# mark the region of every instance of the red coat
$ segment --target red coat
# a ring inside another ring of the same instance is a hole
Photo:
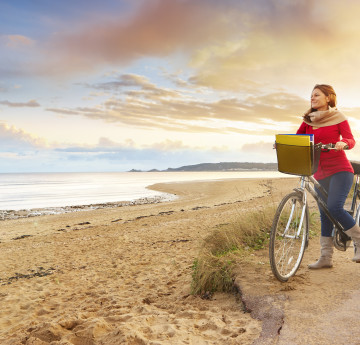
[[[296,134],[314,134],[314,143],[320,143],[326,144],[331,143],[335,143],[341,140],[347,144],[350,150],[355,146],[355,141],[350,128],[348,121],[344,121],[336,125],[321,127],[317,129],[313,129],[313,127],[303,122],[299,128]],[[318,170],[313,176],[318,180],[323,179],[338,172],[347,171],[354,173],[353,169],[344,151],[339,151],[331,150],[328,152],[321,152]]]

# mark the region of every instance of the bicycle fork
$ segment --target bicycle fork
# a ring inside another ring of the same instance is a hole
[[[286,227],[284,231],[284,236],[285,238],[296,239],[300,237],[302,227],[305,213],[306,211],[306,206],[307,196],[304,190],[299,189],[295,189],[295,191],[301,193],[302,197],[302,205],[303,203],[301,214],[295,234],[293,235],[288,234],[291,225],[293,221],[296,204],[297,200],[295,199],[292,200],[292,205],[290,214]]]

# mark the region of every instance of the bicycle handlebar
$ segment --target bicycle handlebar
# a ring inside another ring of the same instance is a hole
[[[314,146],[318,147],[322,147],[320,148],[325,151],[336,150],[335,148],[335,144],[332,143],[326,144],[319,143]],[[349,148],[347,144],[343,149],[346,150],[350,149]],[[273,149],[276,149],[276,141],[273,145]]]
[[[320,146],[321,144],[321,149],[329,151],[330,150],[336,150],[335,148],[335,144],[332,143],[326,144],[319,143],[318,145]],[[347,144],[344,148],[344,150],[348,150],[349,148]]]

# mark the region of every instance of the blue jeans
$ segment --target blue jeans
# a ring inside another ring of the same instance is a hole
[[[329,211],[332,216],[343,226],[345,231],[351,229],[355,224],[355,222],[351,215],[344,209],[344,205],[349,192],[353,183],[354,175],[350,172],[340,172],[318,181],[320,184],[328,193],[327,200],[317,188],[316,191],[326,203]],[[319,206],[321,223],[321,236],[331,237],[332,235],[333,224]]]

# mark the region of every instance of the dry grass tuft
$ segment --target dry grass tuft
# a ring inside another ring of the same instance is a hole
[[[192,294],[206,295],[211,294],[217,291],[230,292],[233,288],[234,275],[233,270],[234,265],[240,262],[251,251],[263,248],[268,241],[272,222],[275,211],[275,206],[267,206],[267,207],[255,210],[249,213],[240,214],[238,218],[235,222],[220,225],[208,236],[204,240],[198,257],[194,262],[192,280]]]

